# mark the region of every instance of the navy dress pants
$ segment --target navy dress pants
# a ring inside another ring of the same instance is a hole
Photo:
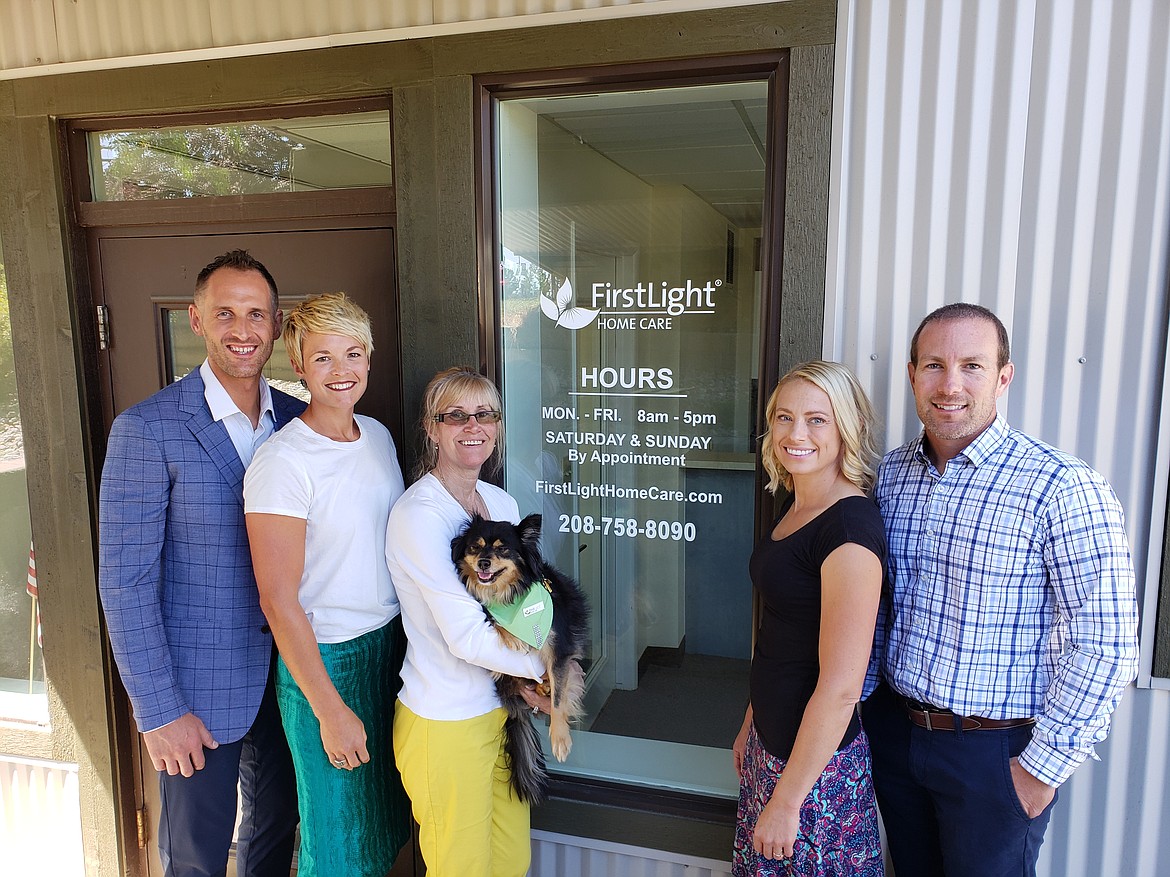
[[[896,877],[1034,877],[1038,855],[1053,806],[1030,820],[1020,803],[1011,778],[1009,759],[1019,754],[1031,740],[1032,726],[990,730],[926,730],[911,722],[902,699],[884,683],[863,703],[862,720],[871,743],[875,789]]]
[[[235,825],[237,809],[237,780],[243,804],[237,847],[236,864],[238,877],[289,877],[298,819],[295,775],[276,702],[272,673],[256,718],[250,730],[239,741],[204,750],[206,765],[189,778],[160,772],[161,807],[158,838],[160,855],[166,877],[224,877]]]

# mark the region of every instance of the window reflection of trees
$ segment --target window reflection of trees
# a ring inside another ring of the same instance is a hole
[[[31,541],[24,448],[17,392],[11,321],[8,305],[9,286],[2,257],[0,255],[0,690],[24,693],[43,692],[43,667],[38,639],[37,605],[29,575]]]
[[[276,119],[181,124],[168,127],[91,131],[89,137],[95,201],[135,201],[260,195],[393,185],[389,111],[370,110]]]
[[[0,262],[0,462],[9,461],[23,458],[23,443],[20,428],[20,419],[16,393],[15,368],[12,344],[12,332],[8,306],[8,287],[3,262]]]
[[[257,124],[239,124],[104,133],[100,135],[102,170],[106,199],[119,201],[238,195],[294,191],[293,165],[295,153],[305,148],[305,144],[280,130]]]

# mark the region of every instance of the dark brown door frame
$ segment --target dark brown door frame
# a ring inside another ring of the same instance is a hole
[[[69,223],[68,255],[76,312],[78,372],[81,377],[81,404],[88,454],[87,465],[92,521],[97,522],[97,477],[104,459],[108,431],[114,416],[109,360],[100,350],[95,308],[106,303],[101,289],[100,239],[105,236],[134,236],[361,228],[387,221],[395,227],[395,191],[392,186],[315,192],[128,202],[94,202],[88,154],[88,133],[125,126],[162,127],[180,124],[211,124],[294,114],[298,116],[390,109],[389,95],[357,99],[308,103],[282,107],[262,106],[188,113],[61,120],[57,129],[58,150],[62,160],[62,181]],[[132,877],[148,874],[146,838],[154,826],[144,825],[138,815],[143,807],[143,775],[136,726],[103,629],[105,675],[108,701],[113,719],[109,736],[116,781],[117,823],[123,854],[122,869]],[[401,387],[395,391],[397,414],[401,418]],[[394,349],[401,351],[400,338]]]
[[[209,125],[254,119],[353,113],[392,108],[389,95],[353,99],[311,102],[291,105],[238,107],[179,114],[118,115],[60,121],[58,128],[58,146],[66,172],[63,179],[70,223],[70,263],[74,271],[74,294],[77,310],[79,372],[83,376],[82,409],[92,451],[91,472],[99,472],[105,449],[105,438],[114,414],[108,400],[112,398],[108,365],[99,352],[95,309],[102,304],[97,238],[131,228],[139,235],[152,228],[183,234],[207,233],[207,228],[254,226],[255,231],[354,227],[355,218],[395,214],[396,194],[393,186],[297,193],[120,202],[94,200],[90,170],[88,135],[93,132],[128,127],[160,128],[185,124]]]
[[[761,243],[761,345],[758,372],[757,424],[763,424],[768,394],[779,378],[790,58],[789,49],[761,53],[507,74],[488,74],[475,77],[477,108],[473,133],[477,149],[475,172],[479,311],[480,370],[502,386],[502,366],[497,256],[501,246],[495,220],[499,207],[499,184],[493,151],[498,135],[495,104],[502,99],[561,96],[572,94],[765,80],[769,86],[764,216]],[[734,805],[697,796],[659,793],[595,780],[557,777],[553,785],[554,803],[573,807],[585,802],[640,810],[651,816],[695,818],[701,822],[734,823]],[[755,496],[755,541],[762,537],[774,519],[774,500],[763,490],[766,480],[761,466],[757,464]],[[556,807],[545,806],[546,815]]]

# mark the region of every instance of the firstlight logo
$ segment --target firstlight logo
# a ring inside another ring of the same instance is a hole
[[[541,293],[540,304],[543,314],[554,321],[556,325],[575,330],[583,328],[591,323],[600,314],[600,309],[589,309],[576,306],[574,293],[570,283],[567,278],[557,292],[555,300]]]
[[[640,282],[635,287],[623,288],[607,282],[591,284],[592,308],[577,306],[571,283],[566,279],[553,298],[541,293],[540,302],[542,313],[557,325],[573,330],[584,328],[601,316],[599,327],[605,329],[672,329],[672,318],[692,314],[715,314],[714,292],[722,285],[722,280],[709,281],[699,287],[689,280],[680,286],[670,286],[665,280],[657,284]]]

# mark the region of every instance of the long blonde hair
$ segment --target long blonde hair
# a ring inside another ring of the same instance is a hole
[[[824,392],[829,398],[834,418],[841,436],[843,449],[841,465],[842,475],[867,494],[874,484],[880,451],[877,442],[876,416],[870,400],[853,372],[843,364],[815,359],[796,366],[780,379],[770,396],[766,408],[766,428],[761,438],[761,461],[770,478],[766,489],[774,495],[780,486],[792,490],[792,477],[777,458],[770,438],[779,392],[787,384],[797,380],[806,381]]]

